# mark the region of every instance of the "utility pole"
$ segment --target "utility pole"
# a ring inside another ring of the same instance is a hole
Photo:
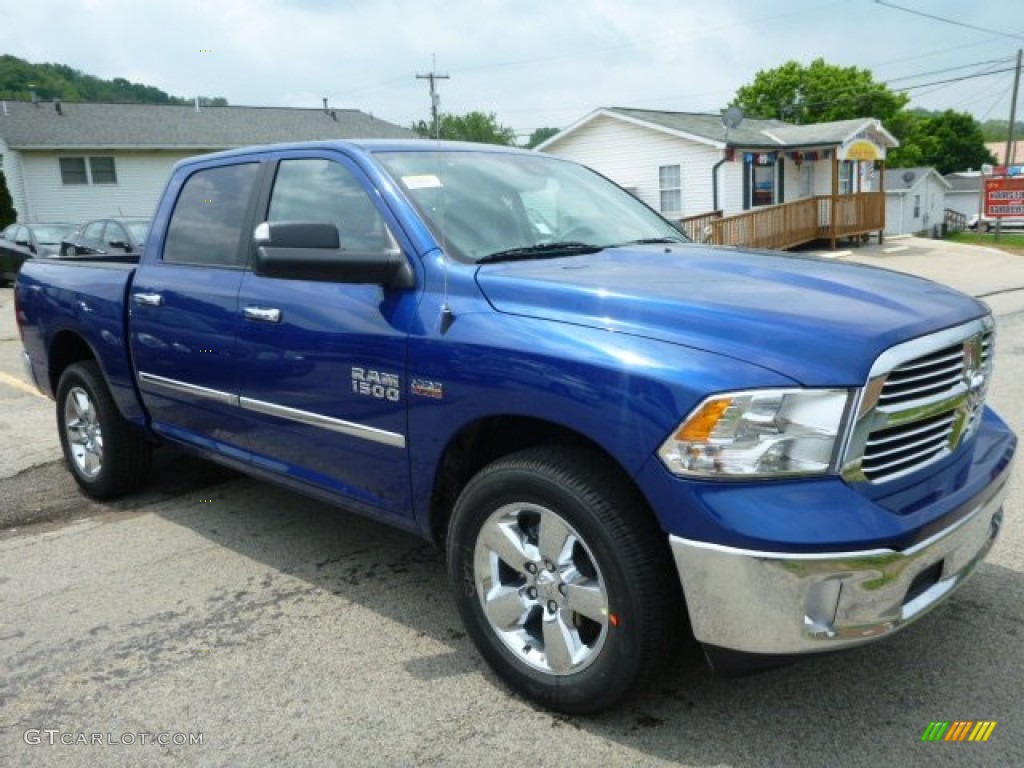
[[[436,81],[441,80],[450,79],[448,74],[440,75],[436,74],[436,55],[432,61],[432,69],[430,73],[424,74],[417,74],[415,79],[424,79],[429,81],[429,87],[431,102],[431,109],[433,133],[435,139],[439,139],[439,95],[436,89]]]
[[[1018,50],[1011,104],[1008,133],[1003,164],[1007,167],[1014,165],[1014,139],[1018,93],[1021,73],[1022,59],[1024,55],[1024,49]],[[999,239],[1001,232],[1002,218],[998,218],[996,224],[995,240]],[[979,218],[979,231],[981,226]]]

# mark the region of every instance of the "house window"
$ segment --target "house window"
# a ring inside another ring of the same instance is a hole
[[[89,164],[93,184],[116,184],[117,181],[114,157],[110,156],[94,156],[89,158]]]
[[[62,183],[66,185],[107,184],[117,184],[115,161],[113,156],[93,156],[88,158],[88,165],[85,157],[59,157],[59,165]]]
[[[85,158],[79,157],[60,157],[59,162],[62,183],[66,185],[71,185],[88,184],[88,180],[85,162]]]
[[[913,218],[920,218],[920,211],[921,195],[914,195],[914,205]]]
[[[659,166],[660,211],[664,213],[682,213],[681,165],[673,165]]]
[[[853,171],[854,163],[850,161],[841,161],[839,169],[839,194],[847,195],[853,193]]]

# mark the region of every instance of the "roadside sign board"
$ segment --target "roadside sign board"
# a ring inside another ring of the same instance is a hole
[[[1024,176],[1010,176],[1000,177],[985,178],[984,213],[986,218],[1019,217],[1024,216]]]

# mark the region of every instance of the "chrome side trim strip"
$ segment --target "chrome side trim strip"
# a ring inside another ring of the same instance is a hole
[[[237,395],[180,381],[167,378],[144,372],[138,372],[139,379],[142,384],[183,394],[195,396],[228,405],[237,406],[239,399]]]
[[[266,402],[244,397],[240,397],[238,403],[241,408],[341,433],[350,436],[404,449],[406,443],[404,435],[314,413]]]

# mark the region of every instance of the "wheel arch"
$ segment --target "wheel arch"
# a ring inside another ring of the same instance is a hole
[[[428,534],[434,543],[443,548],[455,501],[469,480],[484,467],[498,459],[525,449],[545,445],[566,445],[577,446],[601,456],[622,482],[630,487],[645,504],[644,512],[661,528],[656,516],[641,488],[613,454],[588,436],[563,424],[528,416],[508,414],[485,416],[463,425],[448,441],[437,463],[429,500]]]
[[[51,392],[56,395],[61,376],[70,365],[83,361],[94,360],[102,368],[102,364],[98,356],[86,340],[79,334],[70,330],[61,330],[56,333],[50,343],[47,356],[48,364],[48,379]]]

